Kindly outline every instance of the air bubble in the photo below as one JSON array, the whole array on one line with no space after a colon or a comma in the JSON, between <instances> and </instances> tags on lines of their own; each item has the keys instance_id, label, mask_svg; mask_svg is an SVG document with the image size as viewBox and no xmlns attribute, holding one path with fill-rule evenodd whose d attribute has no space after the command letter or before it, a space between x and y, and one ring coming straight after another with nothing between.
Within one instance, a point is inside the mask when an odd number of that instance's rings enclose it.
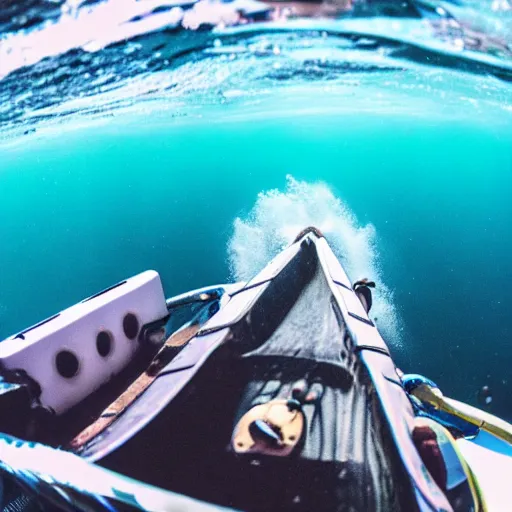
<instances>
[{"instance_id":1,"label":"air bubble","mask_svg":"<svg viewBox=\"0 0 512 512\"><path fill-rule=\"evenodd\" d=\"M489 406L492 402L493 399L491 390L490 390L489 386L485 385L479 390L477 398L480 405Z\"/></svg>"}]
</instances>

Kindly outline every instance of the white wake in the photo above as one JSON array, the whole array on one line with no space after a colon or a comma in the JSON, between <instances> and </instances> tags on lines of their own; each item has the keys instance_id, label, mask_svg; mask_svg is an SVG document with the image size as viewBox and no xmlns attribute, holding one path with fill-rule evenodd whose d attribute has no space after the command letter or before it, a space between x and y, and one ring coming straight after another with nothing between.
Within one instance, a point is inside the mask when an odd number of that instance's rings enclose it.
<instances>
[{"instance_id":1,"label":"white wake","mask_svg":"<svg viewBox=\"0 0 512 512\"><path fill-rule=\"evenodd\" d=\"M285 191L273 190L260 193L253 208L245 219L236 218L234 222L234 231L228 245L228 249L232 278L238 281L247 281L255 275L281 250L294 240L297 234L306 227L315 226L322 231L333 251L340 260L352 282L365 277L375 281L377 286L374 292L374 302L370 315L376 322L379 330L386 340L396 346L401 345L400 326L399 316L393 303L392 293L382 280L376 241L376 232L373 225L359 226L356 218L347 205L335 196L327 185L321 182L311 183L298 181L288 175Z\"/></svg>"}]
</instances>

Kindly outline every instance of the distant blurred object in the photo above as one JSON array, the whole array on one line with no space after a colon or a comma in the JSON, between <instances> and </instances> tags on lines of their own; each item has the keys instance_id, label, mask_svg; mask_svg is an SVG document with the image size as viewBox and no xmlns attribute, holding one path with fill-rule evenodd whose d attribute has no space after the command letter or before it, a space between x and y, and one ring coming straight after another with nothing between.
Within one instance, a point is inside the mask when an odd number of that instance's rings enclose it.
<instances>
[{"instance_id":1,"label":"distant blurred object","mask_svg":"<svg viewBox=\"0 0 512 512\"><path fill-rule=\"evenodd\" d=\"M241 23L241 15L238 10L233 6L234 2L226 3L220 1L208 0L201 0L185 13L182 22L182 26L187 29L196 30L202 27L217 26L232 26Z\"/></svg>"},{"instance_id":2,"label":"distant blurred object","mask_svg":"<svg viewBox=\"0 0 512 512\"><path fill-rule=\"evenodd\" d=\"M491 9L496 12L501 11L501 12L508 11L512 10L512 5L510 1L506 0L494 0L491 5Z\"/></svg>"},{"instance_id":3,"label":"distant blurred object","mask_svg":"<svg viewBox=\"0 0 512 512\"><path fill-rule=\"evenodd\" d=\"M201 28L222 27L227 27L257 21L265 21L270 19L273 8L266 3L255 0L232 0L228 1L216 0L201 0L193 6L190 10L186 11L181 25L186 29L197 30Z\"/></svg>"}]
</instances>

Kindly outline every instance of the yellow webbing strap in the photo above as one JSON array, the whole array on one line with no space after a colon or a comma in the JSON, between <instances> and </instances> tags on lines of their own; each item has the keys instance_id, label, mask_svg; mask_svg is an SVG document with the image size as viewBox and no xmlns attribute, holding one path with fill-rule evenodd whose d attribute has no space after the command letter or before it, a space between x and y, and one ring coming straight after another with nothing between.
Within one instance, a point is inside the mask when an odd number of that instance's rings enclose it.
<instances>
[{"instance_id":1,"label":"yellow webbing strap","mask_svg":"<svg viewBox=\"0 0 512 512\"><path fill-rule=\"evenodd\" d=\"M437 388L433 388L424 383L412 390L411 394L421 401L429 404L439 410L460 418L505 441L512 444L512 425L497 417L471 406L443 396L442 392Z\"/></svg>"},{"instance_id":2,"label":"yellow webbing strap","mask_svg":"<svg viewBox=\"0 0 512 512\"><path fill-rule=\"evenodd\" d=\"M432 419L428 418L417 417L415 423L417 425L428 425L436 434L439 446L442 454L444 449L443 444L449 444L456 454L460 465L466 476L468 485L473 499L474 507L474 512L488 512L488 508L481 488L476 477L460 451L454 438L446 428Z\"/></svg>"}]
</instances>

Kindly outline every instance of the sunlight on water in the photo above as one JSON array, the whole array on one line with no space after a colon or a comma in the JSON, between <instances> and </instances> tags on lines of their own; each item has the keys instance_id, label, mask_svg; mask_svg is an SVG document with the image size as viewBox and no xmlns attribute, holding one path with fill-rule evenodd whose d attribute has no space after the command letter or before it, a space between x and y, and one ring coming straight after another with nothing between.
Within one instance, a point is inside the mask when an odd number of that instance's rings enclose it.
<instances>
[{"instance_id":1,"label":"sunlight on water","mask_svg":"<svg viewBox=\"0 0 512 512\"><path fill-rule=\"evenodd\" d=\"M373 225L360 226L355 216L347 205L342 202L324 182L309 183L295 180L292 176L288 176L285 191L273 190L260 193L252 209L245 219L237 218L234 222L234 233L228 245L232 277L238 281L247 281L263 268L268 261L289 244L304 227L315 226L323 232L335 254L341 261L349 277L353 282L366 276L377 283L371 315L378 325L380 331L387 340L396 346L401 344L399 316L394 305L392 293L384 283L380 270L376 231Z\"/></svg>"}]
</instances>

